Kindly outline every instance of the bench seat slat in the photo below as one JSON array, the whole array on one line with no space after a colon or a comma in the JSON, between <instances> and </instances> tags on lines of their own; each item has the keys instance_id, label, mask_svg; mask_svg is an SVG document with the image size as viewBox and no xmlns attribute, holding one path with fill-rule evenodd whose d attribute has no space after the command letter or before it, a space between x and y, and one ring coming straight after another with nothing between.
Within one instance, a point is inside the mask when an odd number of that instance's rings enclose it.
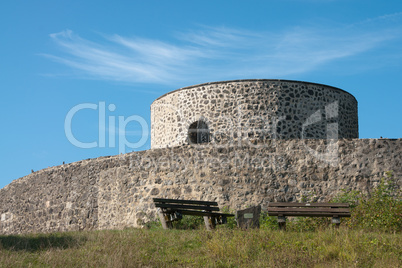
<instances>
[{"instance_id":1,"label":"bench seat slat","mask_svg":"<svg viewBox=\"0 0 402 268\"><path fill-rule=\"evenodd\" d=\"M202 210L213 211L219 211L219 208L217 207L199 206L188 205L174 204L163 204L156 203L155 206L156 207L171 209L175 210L184 209Z\"/></svg>"},{"instance_id":2,"label":"bench seat slat","mask_svg":"<svg viewBox=\"0 0 402 268\"><path fill-rule=\"evenodd\" d=\"M331 213L327 212L323 213L321 212L317 213L319 212L268 212L268 215L271 216L280 216L278 215L287 216L299 216L322 217L335 217L333 216L340 217L349 217L352 215L349 213Z\"/></svg>"},{"instance_id":3,"label":"bench seat slat","mask_svg":"<svg viewBox=\"0 0 402 268\"><path fill-rule=\"evenodd\" d=\"M307 212L326 213L324 212L333 213L349 213L350 210L347 208L335 208L315 207L296 207L292 208L288 207L269 207L267 212Z\"/></svg>"},{"instance_id":4,"label":"bench seat slat","mask_svg":"<svg viewBox=\"0 0 402 268\"><path fill-rule=\"evenodd\" d=\"M331 207L336 208L349 207L349 204L347 203L306 203L288 202L290 203L282 202L269 202L268 205L268 207Z\"/></svg>"},{"instance_id":5,"label":"bench seat slat","mask_svg":"<svg viewBox=\"0 0 402 268\"><path fill-rule=\"evenodd\" d=\"M223 216L232 217L235 215L233 214L222 213L206 212L201 211L183 210L179 210L177 211L184 215L188 215L205 216L213 216L217 217L218 216Z\"/></svg>"},{"instance_id":6,"label":"bench seat slat","mask_svg":"<svg viewBox=\"0 0 402 268\"><path fill-rule=\"evenodd\" d=\"M172 199L154 198L153 199L154 203L166 203L185 204L195 204L209 206L218 206L218 203L214 201L210 201L192 200L188 200Z\"/></svg>"}]
</instances>

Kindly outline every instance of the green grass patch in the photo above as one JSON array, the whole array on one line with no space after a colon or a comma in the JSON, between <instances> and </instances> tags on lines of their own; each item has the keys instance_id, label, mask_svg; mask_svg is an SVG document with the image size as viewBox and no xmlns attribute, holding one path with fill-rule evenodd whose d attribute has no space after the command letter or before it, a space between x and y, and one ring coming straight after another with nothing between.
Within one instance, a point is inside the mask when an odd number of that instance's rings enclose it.
<instances>
[{"instance_id":1,"label":"green grass patch","mask_svg":"<svg viewBox=\"0 0 402 268\"><path fill-rule=\"evenodd\" d=\"M346 229L345 227L338 230L334 229L329 229L313 232L282 231L272 230L266 228L244 231L236 229L218 229L212 232L200 229L196 230L163 230L159 228L147 229L129 229L117 231L100 231L39 235L13 236L0 236L0 267L143 267L196 267L200 266L215 267L325 267L400 267L402 260L402 237L400 233L369 232Z\"/></svg>"}]
</instances>

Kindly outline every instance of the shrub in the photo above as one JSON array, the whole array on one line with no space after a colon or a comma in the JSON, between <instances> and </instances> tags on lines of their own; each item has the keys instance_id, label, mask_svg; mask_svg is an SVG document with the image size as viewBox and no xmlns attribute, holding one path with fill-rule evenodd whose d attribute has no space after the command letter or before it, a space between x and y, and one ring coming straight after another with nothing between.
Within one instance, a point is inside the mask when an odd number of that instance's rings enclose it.
<instances>
[{"instance_id":1,"label":"shrub","mask_svg":"<svg viewBox=\"0 0 402 268\"><path fill-rule=\"evenodd\" d=\"M160 221L158 220L153 220L155 221L150 221L144 224L144 227L147 229L161 229L162 227L162 225Z\"/></svg>"},{"instance_id":2,"label":"shrub","mask_svg":"<svg viewBox=\"0 0 402 268\"><path fill-rule=\"evenodd\" d=\"M201 229L204 225L204 221L203 217L198 216L184 215L183 215L181 220L173 222L173 224L174 228L181 229Z\"/></svg>"},{"instance_id":3,"label":"shrub","mask_svg":"<svg viewBox=\"0 0 402 268\"><path fill-rule=\"evenodd\" d=\"M344 224L351 228L358 229L371 230L369 231L377 230L389 232L398 232L402 231L402 206L401 193L395 182L395 180L391 171L386 172L386 177L382 178L379 184L370 195L364 195L356 191L344 191L333 200L335 202L346 202L350 204L352 208L352 215L350 219L343 220Z\"/></svg>"},{"instance_id":4,"label":"shrub","mask_svg":"<svg viewBox=\"0 0 402 268\"><path fill-rule=\"evenodd\" d=\"M352 217L350 220L350 227L355 228L360 228L368 230L378 230L392 232L398 232L402 231L402 203L400 191L396 186L395 181L391 172L387 172L385 178L382 178L378 186L369 198L365 197L362 198L359 204L352 212Z\"/></svg>"},{"instance_id":5,"label":"shrub","mask_svg":"<svg viewBox=\"0 0 402 268\"><path fill-rule=\"evenodd\" d=\"M233 229L237 228L237 225L236 216L232 217L227 217L227 223L219 226L221 227L219 228L229 229ZM221 210L222 213L232 214L236 214L236 212L232 210L227 207L223 207Z\"/></svg>"},{"instance_id":6,"label":"shrub","mask_svg":"<svg viewBox=\"0 0 402 268\"><path fill-rule=\"evenodd\" d=\"M362 196L361 192L356 190L348 190L342 189L340 194L339 194L330 202L337 203L347 203L349 204L351 208L355 208L358 204Z\"/></svg>"},{"instance_id":7,"label":"shrub","mask_svg":"<svg viewBox=\"0 0 402 268\"><path fill-rule=\"evenodd\" d=\"M262 211L260 215L259 221L260 223L260 228L264 228L272 230L276 230L279 229L276 216L269 216L267 211Z\"/></svg>"}]
</instances>

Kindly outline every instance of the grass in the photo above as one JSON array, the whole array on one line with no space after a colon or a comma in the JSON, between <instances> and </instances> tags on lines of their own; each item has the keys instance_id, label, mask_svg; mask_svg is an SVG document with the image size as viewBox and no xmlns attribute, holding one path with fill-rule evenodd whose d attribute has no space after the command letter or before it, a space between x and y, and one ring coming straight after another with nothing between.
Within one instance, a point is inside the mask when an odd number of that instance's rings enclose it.
<instances>
[{"instance_id":1,"label":"grass","mask_svg":"<svg viewBox=\"0 0 402 268\"><path fill-rule=\"evenodd\" d=\"M220 228L213 232L209 232L203 229L193 230L164 230L154 227L150 229L129 229L117 231L106 230L101 231L58 233L43 235L0 236L0 267L145 267L196 267L200 266L215 267L401 267L402 261L402 237L400 233L371 232L352 230L346 228L334 229L330 228L314 232L278 231L265 228L254 230L243 231L236 229Z\"/></svg>"}]
</instances>

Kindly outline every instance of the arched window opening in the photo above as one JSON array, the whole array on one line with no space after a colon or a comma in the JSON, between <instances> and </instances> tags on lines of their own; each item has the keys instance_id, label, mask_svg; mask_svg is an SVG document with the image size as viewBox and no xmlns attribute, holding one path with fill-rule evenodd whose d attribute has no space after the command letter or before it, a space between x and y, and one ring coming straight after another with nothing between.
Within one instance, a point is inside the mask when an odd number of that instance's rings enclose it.
<instances>
[{"instance_id":1,"label":"arched window opening","mask_svg":"<svg viewBox=\"0 0 402 268\"><path fill-rule=\"evenodd\" d=\"M208 143L210 140L210 133L207 125L205 121L201 120L200 120L193 122L189 127L188 137L190 145L191 144L197 144Z\"/></svg>"}]
</instances>

